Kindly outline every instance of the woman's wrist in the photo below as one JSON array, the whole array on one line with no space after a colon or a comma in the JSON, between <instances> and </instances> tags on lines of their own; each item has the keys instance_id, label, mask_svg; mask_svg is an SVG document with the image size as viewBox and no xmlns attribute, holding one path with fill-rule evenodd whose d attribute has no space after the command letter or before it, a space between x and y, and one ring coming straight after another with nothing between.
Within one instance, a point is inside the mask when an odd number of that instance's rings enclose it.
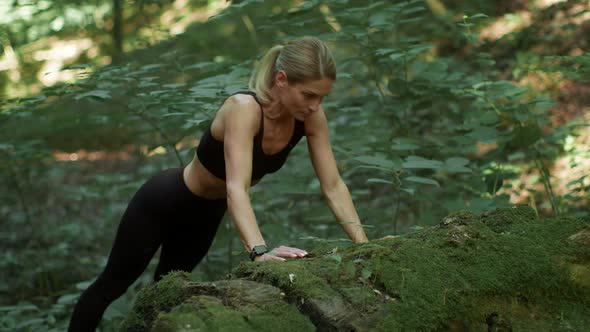
<instances>
[{"instance_id":1,"label":"woman's wrist","mask_svg":"<svg viewBox=\"0 0 590 332\"><path fill-rule=\"evenodd\" d=\"M269 252L269 251L266 245L257 245L253 247L252 248L249 253L249 256L252 261L256 260L256 258L261 256Z\"/></svg>"}]
</instances>

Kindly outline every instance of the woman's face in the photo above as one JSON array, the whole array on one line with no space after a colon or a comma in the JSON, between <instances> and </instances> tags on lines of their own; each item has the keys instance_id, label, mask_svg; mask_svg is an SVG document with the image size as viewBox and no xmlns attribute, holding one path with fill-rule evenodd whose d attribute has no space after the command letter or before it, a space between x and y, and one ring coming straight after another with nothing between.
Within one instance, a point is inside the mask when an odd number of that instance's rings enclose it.
<instances>
[{"instance_id":1,"label":"woman's face","mask_svg":"<svg viewBox=\"0 0 590 332\"><path fill-rule=\"evenodd\" d=\"M280 100L283 106L297 119L303 121L312 114L316 112L320 109L320 104L323 98L330 92L333 82L334 81L327 78L300 83L289 83L285 80L277 80L282 93Z\"/></svg>"}]
</instances>

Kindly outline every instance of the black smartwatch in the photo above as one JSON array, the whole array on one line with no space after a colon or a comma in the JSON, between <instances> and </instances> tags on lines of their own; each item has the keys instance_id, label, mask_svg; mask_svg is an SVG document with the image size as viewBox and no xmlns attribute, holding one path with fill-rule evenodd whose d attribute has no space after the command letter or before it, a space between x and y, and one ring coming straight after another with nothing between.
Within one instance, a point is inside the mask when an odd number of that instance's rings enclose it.
<instances>
[{"instance_id":1,"label":"black smartwatch","mask_svg":"<svg viewBox=\"0 0 590 332\"><path fill-rule=\"evenodd\" d=\"M264 245L258 245L253 247L249 255L250 259L254 262L255 258L269 252L266 246Z\"/></svg>"}]
</instances>

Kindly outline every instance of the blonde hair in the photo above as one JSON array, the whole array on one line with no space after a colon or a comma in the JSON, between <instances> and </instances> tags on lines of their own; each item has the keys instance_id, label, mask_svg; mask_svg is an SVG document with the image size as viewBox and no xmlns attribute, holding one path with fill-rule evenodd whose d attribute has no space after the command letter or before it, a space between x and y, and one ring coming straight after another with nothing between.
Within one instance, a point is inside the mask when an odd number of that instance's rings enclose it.
<instances>
[{"instance_id":1,"label":"blonde hair","mask_svg":"<svg viewBox=\"0 0 590 332\"><path fill-rule=\"evenodd\" d=\"M255 92L262 104L268 104L271 100L270 95L270 91L273 86L275 74L278 70L285 70L289 83L301 83L324 78L336 79L336 68L334 59L330 50L322 41L315 37L299 37L288 42L285 46L279 45L272 47L257 64L251 77L249 83L249 89Z\"/></svg>"}]
</instances>

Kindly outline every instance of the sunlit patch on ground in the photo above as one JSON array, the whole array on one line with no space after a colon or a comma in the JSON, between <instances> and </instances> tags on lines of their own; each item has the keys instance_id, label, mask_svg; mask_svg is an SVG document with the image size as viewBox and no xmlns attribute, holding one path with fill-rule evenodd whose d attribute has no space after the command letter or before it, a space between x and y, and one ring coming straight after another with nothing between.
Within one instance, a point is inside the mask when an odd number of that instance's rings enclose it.
<instances>
[{"instance_id":1,"label":"sunlit patch on ground","mask_svg":"<svg viewBox=\"0 0 590 332\"><path fill-rule=\"evenodd\" d=\"M553 5L558 3L568 1L566 0L538 0L536 1L535 2L535 6L540 9L546 8Z\"/></svg>"},{"instance_id":2,"label":"sunlit patch on ground","mask_svg":"<svg viewBox=\"0 0 590 332\"><path fill-rule=\"evenodd\" d=\"M569 121L581 116L586 119L585 123L590 123L590 119L588 118L588 114L590 111L590 86L581 82L576 82L568 80L560 81L559 88L560 94L555 98L559 103L552 111L552 125L557 126L564 124Z\"/></svg>"},{"instance_id":3,"label":"sunlit patch on ground","mask_svg":"<svg viewBox=\"0 0 590 332\"><path fill-rule=\"evenodd\" d=\"M496 40L502 37L507 34L520 30L530 25L532 21L532 16L530 12L526 11L519 11L519 12L507 14L503 17L496 20L489 26L482 29L479 36L481 40Z\"/></svg>"},{"instance_id":4,"label":"sunlit patch on ground","mask_svg":"<svg viewBox=\"0 0 590 332\"><path fill-rule=\"evenodd\" d=\"M189 0L177 0L168 11L163 13L160 19L160 25L169 27L169 33L172 35L177 35L182 33L186 30L187 26L193 23L206 21L210 17L219 13L228 7L232 3L229 1L209 1L209 5L202 10L192 10L189 6ZM148 33L151 31L142 31Z\"/></svg>"},{"instance_id":5,"label":"sunlit patch on ground","mask_svg":"<svg viewBox=\"0 0 590 332\"><path fill-rule=\"evenodd\" d=\"M149 157L162 154L173 153L172 149L168 146L149 147L146 145L141 145L137 147L133 145L127 145L118 151L108 150L90 151L82 149L73 152L55 151L53 153L53 158L57 161L80 161L84 160L89 161L112 160L129 160L136 157L138 154ZM179 151L185 149L192 149L196 147L199 141L193 137L187 137L175 145L175 148Z\"/></svg>"},{"instance_id":6,"label":"sunlit patch on ground","mask_svg":"<svg viewBox=\"0 0 590 332\"><path fill-rule=\"evenodd\" d=\"M86 38L75 40L69 40L65 41L52 38L50 41L49 48L37 51L33 53L33 60L44 63L37 75L37 79L46 86L51 86L59 82L65 82L74 80L77 75L87 69L65 70L62 71L65 65L79 58L84 51L89 58L95 58L98 54L98 49L90 38ZM103 57L103 61L107 60Z\"/></svg>"},{"instance_id":7,"label":"sunlit patch on ground","mask_svg":"<svg viewBox=\"0 0 590 332\"><path fill-rule=\"evenodd\" d=\"M57 151L53 152L54 160L59 161L77 161L86 160L90 161L103 160L129 160L131 157L131 153L128 151L89 151L82 149L75 152L63 152Z\"/></svg>"}]
</instances>

